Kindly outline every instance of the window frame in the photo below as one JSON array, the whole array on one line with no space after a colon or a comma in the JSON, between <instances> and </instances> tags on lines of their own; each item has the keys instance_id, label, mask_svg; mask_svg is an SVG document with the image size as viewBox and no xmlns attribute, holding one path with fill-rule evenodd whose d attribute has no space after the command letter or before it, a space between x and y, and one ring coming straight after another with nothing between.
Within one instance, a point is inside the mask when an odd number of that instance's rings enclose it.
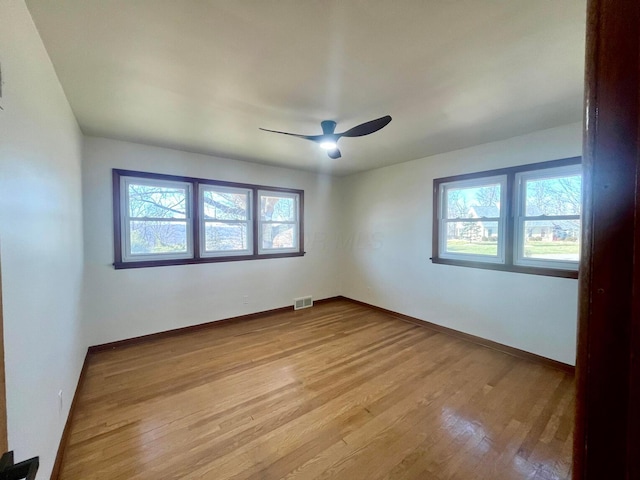
<instances>
[{"instance_id":1,"label":"window frame","mask_svg":"<svg viewBox=\"0 0 640 480\"><path fill-rule=\"evenodd\" d=\"M149 267L266 259L304 256L304 190L215 180L120 169L112 169L113 221L114 243L114 260L113 265L115 269L141 268ZM127 189L123 187L128 177L145 183L162 182L189 184L190 195L187 201L190 209L187 237L191 237L191 253L188 257L170 258L161 254L150 254L154 257L142 260L131 259L131 255L127 255L129 238L124 222L126 218L125 211L128 207ZM207 253L203 255L204 247L203 229L204 217L201 213L203 198L200 193L208 187L219 187L223 189L238 189L250 191L249 224L251 233L250 253L226 253L215 255ZM298 199L297 237L298 241L297 249L281 249L261 254L258 250L258 191L297 195Z\"/></svg>"},{"instance_id":2,"label":"window frame","mask_svg":"<svg viewBox=\"0 0 640 480\"><path fill-rule=\"evenodd\" d=\"M567 268L568 265L549 266L546 261L518 263L518 240L520 235L517 231L518 212L521 207L522 200L515 197L520 193L516 178L518 174L530 173L539 171L573 166L581 164L582 158L578 156L536 163L433 179L433 210L432 243L432 263L530 274L577 279L579 262L575 263L575 268ZM441 227L442 209L445 205L441 198L441 185L465 181L482 183L483 179L502 176L506 176L506 191L501 193L501 198L507 199L503 207L501 203L501 216L504 215L504 263L499 263L482 258L478 259L461 258L461 255L443 255L440 251L442 235L446 234ZM563 262L569 264L573 267L573 262Z\"/></svg>"},{"instance_id":3,"label":"window frame","mask_svg":"<svg viewBox=\"0 0 640 480\"><path fill-rule=\"evenodd\" d=\"M500 217L481 217L487 219L473 218L469 217L451 218L448 217L448 200L447 192L450 186L454 185L459 188L480 187L493 184L499 184L501 188L500 197L501 205L505 205L506 192L507 188L507 175L496 175L498 176L476 178L447 182L443 182L439 184L438 196L440 200L440 207L437 212L439 219L439 225L440 229L439 242L446 246L447 226L448 223L476 221L474 222L487 221L494 221L498 223L498 231L497 256L469 254L464 254L450 253L445 251L441 253L440 258L449 259L454 259L473 262L478 261L490 263L500 264L504 263L506 255L505 248L506 243L505 238L506 233L505 224L506 213L504 208L500 208Z\"/></svg>"},{"instance_id":4,"label":"window frame","mask_svg":"<svg viewBox=\"0 0 640 480\"><path fill-rule=\"evenodd\" d=\"M553 215L531 216L526 216L526 188L524 187L526 180L547 179L565 176L574 176L581 173L578 165L569 165L565 166L516 173L515 180L517 186L516 191L517 197L515 201L514 230L515 234L514 243L514 264L522 266L531 266L541 268L548 268L570 270L577 270L579 261L564 261L560 260L528 258L524 256L525 221L530 221L551 220L555 219L560 221L569 220L576 220L581 221L581 215Z\"/></svg>"},{"instance_id":5,"label":"window frame","mask_svg":"<svg viewBox=\"0 0 640 480\"><path fill-rule=\"evenodd\" d=\"M193 239L190 233L192 230L193 214L191 184L187 182L164 180L137 179L134 177L120 177L120 184L125 201L121 203L120 208L121 228L124 233L122 238L123 246L123 261L129 263L143 261L174 260L189 258L193 257ZM143 217L131 217L129 207L129 185L133 183L138 185L159 186L171 186L183 189L185 190L185 218ZM136 254L130 253L131 225L131 221L147 222L151 221L170 222L178 223L183 221L186 225L186 252L182 253L164 253Z\"/></svg>"},{"instance_id":6,"label":"window frame","mask_svg":"<svg viewBox=\"0 0 640 480\"><path fill-rule=\"evenodd\" d=\"M257 193L258 198L257 199L258 210L256 210L256 214L258 226L257 230L258 240L258 254L268 254L276 250L282 252L293 252L299 250L299 235L294 229L294 233L296 246L291 248L271 249L262 247L263 241L263 225L276 223L283 224L291 224L296 225L300 218L300 198L299 194L291 192L275 192L272 190L259 189ZM295 221L271 221L262 220L258 212L260 212L261 198L264 193L267 196L286 198L290 198L294 200L295 204Z\"/></svg>"},{"instance_id":7,"label":"window frame","mask_svg":"<svg viewBox=\"0 0 640 480\"><path fill-rule=\"evenodd\" d=\"M204 214L199 215L199 229L200 258L210 258L251 255L254 253L253 246L253 236L254 234L252 226L253 220L253 211L252 207L253 203L253 190L246 187L242 188L200 183L198 193L199 208L202 213L204 210L204 195L205 191L229 192L247 192L248 198L247 204L248 208L247 216L246 220L233 220L207 219ZM206 250L206 222L213 222L234 224L243 223L247 225L247 249L224 251L225 250L209 251Z\"/></svg>"}]
</instances>

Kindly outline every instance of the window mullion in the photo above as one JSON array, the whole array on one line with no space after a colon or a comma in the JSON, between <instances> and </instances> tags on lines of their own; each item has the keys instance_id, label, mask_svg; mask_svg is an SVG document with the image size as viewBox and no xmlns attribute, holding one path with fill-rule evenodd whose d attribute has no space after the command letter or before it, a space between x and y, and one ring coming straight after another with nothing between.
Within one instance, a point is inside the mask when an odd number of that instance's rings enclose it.
<instances>
[{"instance_id":1,"label":"window mullion","mask_svg":"<svg viewBox=\"0 0 640 480\"><path fill-rule=\"evenodd\" d=\"M252 204L252 208L250 213L253 232L252 239L252 247L253 255L257 257L259 254L259 242L262 236L261 226L259 222L259 197L257 188L253 188L251 195L252 199L251 204Z\"/></svg>"},{"instance_id":2,"label":"window mullion","mask_svg":"<svg viewBox=\"0 0 640 480\"><path fill-rule=\"evenodd\" d=\"M504 249L504 265L513 266L515 262L515 251L514 246L516 233L515 224L516 209L517 201L516 196L518 195L514 173L508 173L506 180L506 188L505 197L506 201L505 216Z\"/></svg>"},{"instance_id":3,"label":"window mullion","mask_svg":"<svg viewBox=\"0 0 640 480\"><path fill-rule=\"evenodd\" d=\"M200 219L201 214L200 201L200 197L201 193L200 189L200 185L198 181L194 181L191 183L190 202L191 224L191 230L193 254L193 258L197 260L201 258L200 241L200 230L202 227Z\"/></svg>"},{"instance_id":4,"label":"window mullion","mask_svg":"<svg viewBox=\"0 0 640 480\"><path fill-rule=\"evenodd\" d=\"M128 221L152 222L188 222L190 217L186 216L185 218L165 217L137 217L127 216L124 218Z\"/></svg>"},{"instance_id":5,"label":"window mullion","mask_svg":"<svg viewBox=\"0 0 640 480\"><path fill-rule=\"evenodd\" d=\"M206 223L214 223L235 224L246 224L250 223L250 221L246 219L231 220L227 219L221 219L205 218L202 220Z\"/></svg>"},{"instance_id":6,"label":"window mullion","mask_svg":"<svg viewBox=\"0 0 640 480\"><path fill-rule=\"evenodd\" d=\"M471 217L469 218L446 218L442 220L453 223L458 222L499 222L503 217ZM271 222L274 223L289 223L287 222Z\"/></svg>"},{"instance_id":7,"label":"window mullion","mask_svg":"<svg viewBox=\"0 0 640 480\"><path fill-rule=\"evenodd\" d=\"M581 216L577 215L544 215L542 216L521 216L520 218L525 221L552 221L557 220L555 221L572 220L579 220Z\"/></svg>"}]
</instances>

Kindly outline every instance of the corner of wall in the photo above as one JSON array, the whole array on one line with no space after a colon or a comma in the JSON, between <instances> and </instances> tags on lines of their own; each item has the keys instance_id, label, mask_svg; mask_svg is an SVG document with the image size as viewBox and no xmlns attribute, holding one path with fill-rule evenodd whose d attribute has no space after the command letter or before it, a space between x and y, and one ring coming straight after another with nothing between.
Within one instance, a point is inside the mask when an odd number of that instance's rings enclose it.
<instances>
[{"instance_id":1,"label":"corner of wall","mask_svg":"<svg viewBox=\"0 0 640 480\"><path fill-rule=\"evenodd\" d=\"M3 75L3 109L0 115L0 202L4 207L0 212L0 231L2 262L6 380L9 448L15 452L16 460L40 456L39 477L47 477L51 471L70 406L69 402L75 391L87 346L81 314L83 271L81 170L82 135L41 39L24 1L0 2L0 39Z\"/></svg>"}]
</instances>

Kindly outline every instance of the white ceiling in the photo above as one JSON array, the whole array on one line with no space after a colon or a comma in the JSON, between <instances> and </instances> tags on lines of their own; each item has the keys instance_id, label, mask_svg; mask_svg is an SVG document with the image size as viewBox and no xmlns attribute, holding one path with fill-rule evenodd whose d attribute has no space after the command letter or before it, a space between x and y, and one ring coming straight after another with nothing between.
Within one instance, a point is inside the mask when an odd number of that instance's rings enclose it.
<instances>
[{"instance_id":1,"label":"white ceiling","mask_svg":"<svg viewBox=\"0 0 640 480\"><path fill-rule=\"evenodd\" d=\"M84 134L102 136L263 163L343 174L397 163L577 121L582 119L585 14L586 0L80 0L26 0L30 10ZM320 121L330 119L338 122L337 132L390 113L392 123L372 136L339 140L343 158L332 161L315 143L260 131L259 127L305 134L321 134Z\"/></svg>"}]
</instances>

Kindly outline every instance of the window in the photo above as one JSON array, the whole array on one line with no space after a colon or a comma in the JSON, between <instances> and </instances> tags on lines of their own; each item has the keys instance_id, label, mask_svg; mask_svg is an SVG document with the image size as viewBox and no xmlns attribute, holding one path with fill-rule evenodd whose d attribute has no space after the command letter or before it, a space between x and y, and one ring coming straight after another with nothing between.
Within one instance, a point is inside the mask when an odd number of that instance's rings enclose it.
<instances>
[{"instance_id":1,"label":"window","mask_svg":"<svg viewBox=\"0 0 640 480\"><path fill-rule=\"evenodd\" d=\"M284 251L297 251L298 247L299 239L296 226L298 222L298 194L263 191L259 191L260 218L259 221L259 254L267 253L275 250Z\"/></svg>"},{"instance_id":2,"label":"window","mask_svg":"<svg viewBox=\"0 0 640 480\"><path fill-rule=\"evenodd\" d=\"M268 187L210 180L113 169L114 206L114 234L115 268L124 268L284 257L303 255L303 191L276 187Z\"/></svg>"},{"instance_id":3,"label":"window","mask_svg":"<svg viewBox=\"0 0 640 480\"><path fill-rule=\"evenodd\" d=\"M504 263L505 254L504 241L505 210L500 206L505 204L503 197L506 192L506 175L496 177L475 179L450 182L441 184L442 200L443 204L440 223L441 247L441 258L455 258L500 263Z\"/></svg>"},{"instance_id":4,"label":"window","mask_svg":"<svg viewBox=\"0 0 640 480\"><path fill-rule=\"evenodd\" d=\"M207 185L200 185L200 192L200 234L201 256L206 257L240 255L253 255L253 247L250 208L252 200L252 190L245 188L237 188Z\"/></svg>"},{"instance_id":5,"label":"window","mask_svg":"<svg viewBox=\"0 0 640 480\"><path fill-rule=\"evenodd\" d=\"M580 157L576 157L548 162L438 179L434 179L434 211L433 262L447 264L572 278L576 278L580 254L581 172Z\"/></svg>"},{"instance_id":6,"label":"window","mask_svg":"<svg viewBox=\"0 0 640 480\"><path fill-rule=\"evenodd\" d=\"M189 183L156 180L152 182L147 179L124 177L122 183L125 208L123 214L124 247L123 261L143 261L161 258L173 259L188 258L193 254L193 239L188 234L191 228L191 187Z\"/></svg>"},{"instance_id":7,"label":"window","mask_svg":"<svg viewBox=\"0 0 640 480\"><path fill-rule=\"evenodd\" d=\"M576 269L580 256L580 244L581 176L580 165L516 173L517 200L516 229L516 263L520 265L541 266L551 268Z\"/></svg>"}]
</instances>

